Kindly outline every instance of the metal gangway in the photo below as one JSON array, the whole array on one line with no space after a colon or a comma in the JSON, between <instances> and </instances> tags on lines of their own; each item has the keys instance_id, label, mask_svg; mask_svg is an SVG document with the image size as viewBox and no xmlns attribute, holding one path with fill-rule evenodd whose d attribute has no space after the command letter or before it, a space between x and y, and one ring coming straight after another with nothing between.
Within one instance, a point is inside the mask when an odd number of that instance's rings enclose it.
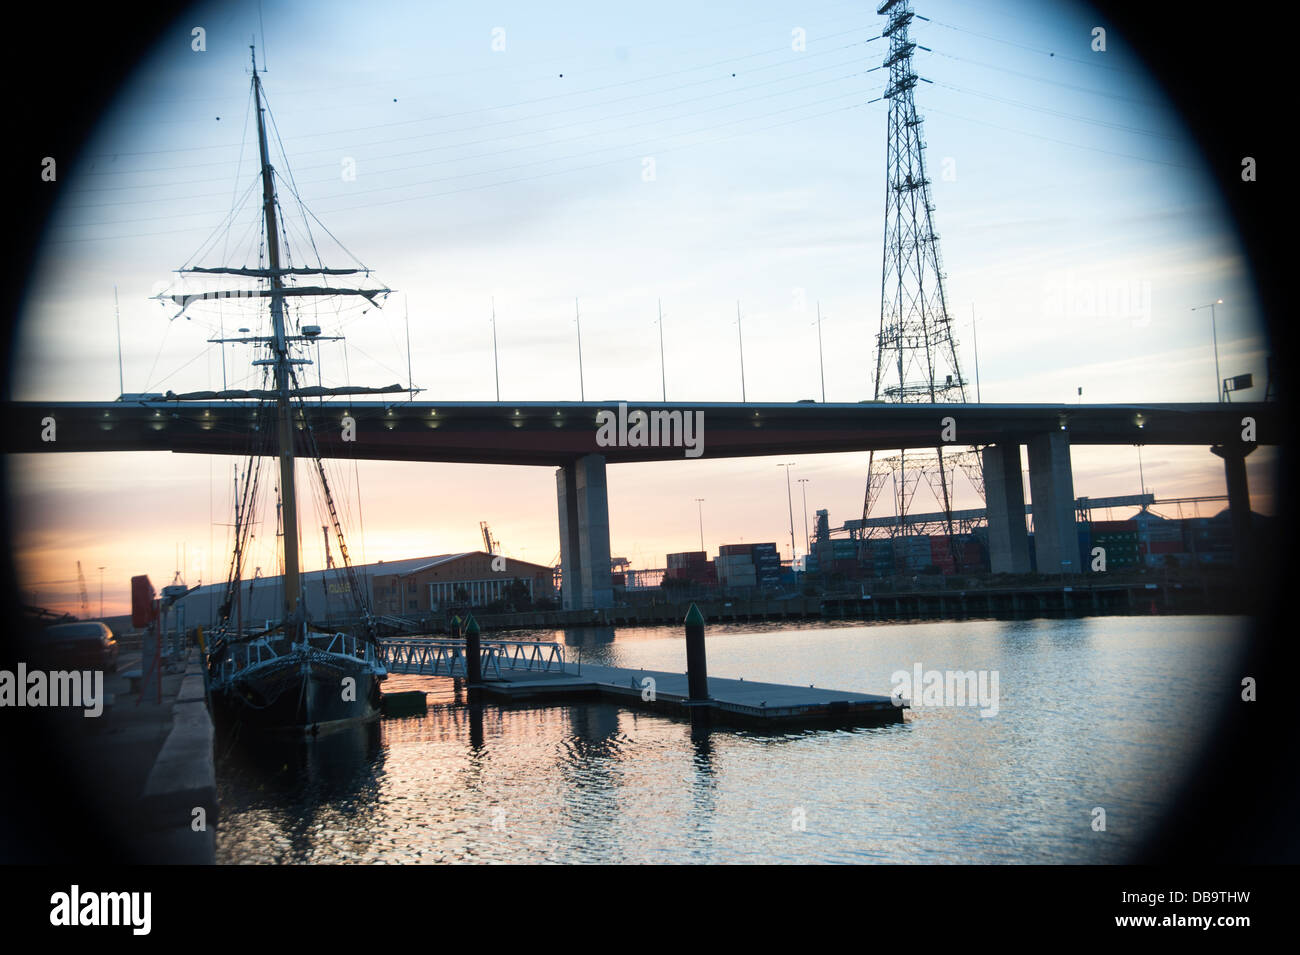
<instances>
[{"instance_id":1,"label":"metal gangway","mask_svg":"<svg viewBox=\"0 0 1300 955\"><path fill-rule=\"evenodd\" d=\"M447 639L391 639L380 642L380 657L391 673L461 677L466 677L465 640ZM485 676L493 675L500 679L502 670L548 672L564 672L563 644L527 641L484 640L480 644L481 673Z\"/></svg>"}]
</instances>

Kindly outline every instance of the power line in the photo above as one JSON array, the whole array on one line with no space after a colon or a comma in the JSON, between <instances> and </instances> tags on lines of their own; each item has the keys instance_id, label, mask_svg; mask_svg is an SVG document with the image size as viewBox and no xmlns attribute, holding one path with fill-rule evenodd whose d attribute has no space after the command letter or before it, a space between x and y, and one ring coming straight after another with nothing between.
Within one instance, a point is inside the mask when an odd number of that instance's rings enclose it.
<instances>
[{"instance_id":1,"label":"power line","mask_svg":"<svg viewBox=\"0 0 1300 955\"><path fill-rule=\"evenodd\" d=\"M1094 59L1086 59L1068 56L1055 51L1016 42L994 34L989 34L930 18L924 18L929 22L941 27L1022 49L1052 58L1069 61L1097 68L1139 76L1145 75L1142 71L1124 67Z\"/></svg>"},{"instance_id":2,"label":"power line","mask_svg":"<svg viewBox=\"0 0 1300 955\"><path fill-rule=\"evenodd\" d=\"M716 67L762 56L791 52L788 45L741 56L727 58L698 66L685 68L581 90L569 91L512 103L478 108L459 112L352 128L316 132L290 137L290 141L333 135L354 136L358 133L370 130L422 123L482 112L513 108L622 87L648 81ZM206 152L220 148L233 148L235 144L229 143L155 150L125 151L92 155L88 158L112 158L192 152ZM830 35L826 39L861 32L867 28L860 27ZM835 51L823 51L822 53L800 54L802 59ZM755 68L755 71L785 64L781 63ZM872 37L859 43L871 42L880 37ZM382 143L401 140L377 140Z\"/></svg>"},{"instance_id":3,"label":"power line","mask_svg":"<svg viewBox=\"0 0 1300 955\"><path fill-rule=\"evenodd\" d=\"M441 177L404 184L401 188L456 180L470 177L526 168L542 163L562 161L608 151L612 149L621 149L654 144L664 139L701 132L716 128L720 125L730 125L736 122L743 122L755 117L744 117L738 120L690 131L683 133L672 133L665 137L655 137L626 144L620 144L596 148L560 157L549 157L492 170L483 170L446 177ZM860 74L854 73L811 84L792 90L785 90L767 94L738 102L696 111L673 117L672 121L689 118L728 108L788 94L844 81ZM391 191L392 185L366 190L350 190L345 193L337 193L320 198L325 200L350 196ZM649 120L644 122L630 125L623 129L632 129L665 120ZM588 138L599 133L591 133L558 141L562 143ZM851 91L842 95L861 95L860 91ZM470 159L486 158L484 156L464 157ZM423 168L418 165L405 168ZM800 108L805 104L801 104L793 108ZM391 172L399 170L387 170L384 172ZM760 116L775 114L769 113Z\"/></svg>"},{"instance_id":4,"label":"power line","mask_svg":"<svg viewBox=\"0 0 1300 955\"><path fill-rule=\"evenodd\" d=\"M972 95L1013 106L1077 121L1118 131L1154 137L1181 143L1182 138L1170 134L1108 121L1094 119L1077 114L1022 102L973 89L935 80L935 85L958 92Z\"/></svg>"},{"instance_id":5,"label":"power line","mask_svg":"<svg viewBox=\"0 0 1300 955\"><path fill-rule=\"evenodd\" d=\"M604 116L596 120L581 120L570 123L519 132L512 132L499 136L459 143L446 144L400 153L385 153L385 159L411 155L420 155L425 153L514 139L520 136L548 135L556 131L606 120L619 118L690 103L718 96L726 96L743 90L723 90L697 97L689 98L642 108L621 113ZM368 145L378 145L453 133L470 131L520 121L517 119L497 121L449 130L445 130L402 139L382 140L371 141ZM810 70L799 71L788 77L781 77L755 84L750 84L744 89L752 89L794 78L858 64L861 60L855 59L836 63ZM135 201L176 201L174 197L163 197L154 199L136 200L121 200L117 202L79 205L69 208L94 208L117 204L128 204ZM527 144L520 146L494 152L484 153L458 158L467 159L475 159L489 157L536 147ZM647 95L656 95L698 85L704 82L716 82L720 78L712 77L705 80L687 84L667 90L655 91L651 94L640 94L623 99L632 99ZM441 160L427 164L419 164L380 171L392 172L450 161L457 161L454 157L450 160ZM104 187L105 191L109 189L119 190L126 189L155 189L156 183L151 185ZM302 166L301 169L311 169L334 168L334 163ZM220 192L185 196L186 199L203 198L222 194ZM571 108L528 118L539 118L549 115L558 115L565 112L573 112ZM839 52L862 44L855 43L846 45L827 52ZM696 112L666 118L664 122L700 114ZM735 103L723 105L740 105L766 97L757 97L747 100L741 100ZM301 155L309 155L313 152L324 152L337 153L337 149L308 151ZM323 182L332 182L336 177L325 179L309 181L308 184ZM562 142L599 134L599 130L582 136L571 138ZM187 180L186 183L199 183L213 180L199 179L201 180ZM619 129L635 128L642 123L619 127ZM810 87L797 87L786 92L794 92ZM843 78L850 78L854 75L858 75L856 71ZM120 174L136 174L136 170ZM615 100L599 105L606 105L611 102L619 102ZM100 190L76 190L89 192ZM546 144L553 145L553 141ZM783 66L789 64L777 64Z\"/></svg>"},{"instance_id":6,"label":"power line","mask_svg":"<svg viewBox=\"0 0 1300 955\"><path fill-rule=\"evenodd\" d=\"M1037 82L1073 90L1095 96L1128 102L1156 109L1171 109L1168 104L1122 94L1097 90L1060 80L1054 80L1001 66L938 50L927 50L938 56L1001 72Z\"/></svg>"},{"instance_id":7,"label":"power line","mask_svg":"<svg viewBox=\"0 0 1300 955\"><path fill-rule=\"evenodd\" d=\"M361 205L336 208L330 212L340 212L389 204L442 197L598 168L616 163L633 161L640 156L620 156L609 160L521 177L417 196L369 202ZM737 138L800 122L816 119L849 109L859 108L866 103L854 103L710 140L656 149L659 154L679 151L683 149L714 145ZM856 91L851 91L811 103L806 103L682 133L672 134L672 138L704 132L740 122L746 122L827 103L853 95L861 96L866 94ZM196 229L180 229L99 237L52 238L47 241L54 244L95 241L115 241L124 239L186 234Z\"/></svg>"},{"instance_id":8,"label":"power line","mask_svg":"<svg viewBox=\"0 0 1300 955\"><path fill-rule=\"evenodd\" d=\"M1020 135L1066 146L1075 149L1080 149L1133 160L1186 169L1195 168L1187 164L1150 158L1086 145L1033 133L973 118L931 106L926 106L927 113L937 113Z\"/></svg>"}]
</instances>

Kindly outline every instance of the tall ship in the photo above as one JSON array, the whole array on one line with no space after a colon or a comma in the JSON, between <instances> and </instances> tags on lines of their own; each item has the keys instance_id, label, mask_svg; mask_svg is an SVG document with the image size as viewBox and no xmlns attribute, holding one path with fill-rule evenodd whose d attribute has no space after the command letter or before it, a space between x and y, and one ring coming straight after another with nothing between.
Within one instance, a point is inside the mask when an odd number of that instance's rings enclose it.
<instances>
[{"instance_id":1,"label":"tall ship","mask_svg":"<svg viewBox=\"0 0 1300 955\"><path fill-rule=\"evenodd\" d=\"M249 408L248 459L234 479L233 549L217 627L208 635L207 660L209 694L218 728L241 734L247 731L307 734L375 719L379 715L380 683L387 677L367 590L350 560L338 505L304 403L339 396L407 391L403 386L330 388L304 380L302 370L321 341L342 341L342 336L323 336L314 318L323 303L353 302L379 307L392 290L371 284L371 271L363 266L332 268L323 263L310 227L303 233L314 261L300 265L289 252L288 235L278 190L283 183L309 227L312 220L296 191L291 174L283 175L272 166L268 141L268 105L252 47L252 104L256 117L260 171L245 195L249 206L260 193L259 228L247 248L249 265L195 265L177 270L181 283L240 282L254 287L170 290L157 297L181 306L173 319L205 303L222 310L238 305L254 317L237 337L225 338L226 311L221 311L221 332L207 340L220 346L249 345L259 353L249 374L261 387L227 389L223 356L223 390L165 395L168 401L244 401ZM310 472L312 497L320 511L327 555L331 537L336 538L341 560L328 559L338 598L331 606L308 608L301 579L298 469ZM276 556L281 569L282 593L277 619L246 621L244 610L246 593L261 580L261 568L248 567L260 510L268 510L270 484L276 500ZM351 286L330 285L338 276L348 276ZM210 240L195 258L218 247Z\"/></svg>"}]
</instances>

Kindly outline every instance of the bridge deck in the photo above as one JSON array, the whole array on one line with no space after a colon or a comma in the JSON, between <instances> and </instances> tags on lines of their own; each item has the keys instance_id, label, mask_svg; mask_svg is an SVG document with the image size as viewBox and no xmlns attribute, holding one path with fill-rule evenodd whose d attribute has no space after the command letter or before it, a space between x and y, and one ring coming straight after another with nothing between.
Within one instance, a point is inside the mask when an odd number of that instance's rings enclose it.
<instances>
[{"instance_id":1,"label":"bridge deck","mask_svg":"<svg viewBox=\"0 0 1300 955\"><path fill-rule=\"evenodd\" d=\"M943 422L951 416L960 447L1019 442L1045 432L1068 429L1071 445L1240 445L1244 417L1255 418L1258 444L1278 444L1286 426L1275 403L1038 404L716 403L643 402L632 409L651 414L699 415L701 443L691 452L709 458L927 448L941 446ZM684 459L687 449L671 441L646 446L601 444L596 415L619 410L619 402L519 402L335 401L308 405L302 410L322 456L355 459L455 462L559 467L587 454L601 454L610 463ZM163 450L181 453L247 455L257 404L238 401L165 401L9 402L5 453ZM355 440L344 440L341 422L346 412L355 422ZM310 451L305 431L299 435L299 454Z\"/></svg>"}]
</instances>

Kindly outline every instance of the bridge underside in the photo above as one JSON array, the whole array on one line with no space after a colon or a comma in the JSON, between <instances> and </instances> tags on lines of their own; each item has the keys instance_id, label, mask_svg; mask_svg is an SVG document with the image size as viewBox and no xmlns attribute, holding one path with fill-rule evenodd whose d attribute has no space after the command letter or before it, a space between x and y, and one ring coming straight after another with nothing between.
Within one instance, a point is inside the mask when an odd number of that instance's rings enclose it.
<instances>
[{"instance_id":1,"label":"bridge underside","mask_svg":"<svg viewBox=\"0 0 1300 955\"><path fill-rule=\"evenodd\" d=\"M1281 439L1277 407L1267 404L1039 405L1020 404L915 405L790 403L768 404L646 402L629 406L647 413L700 414L699 457L710 458L932 448L940 445L946 418L953 418L956 445L963 447L1029 441L1036 435L1066 429L1071 445L1219 445L1241 443L1242 418L1254 418L1258 443L1273 444ZM372 460L429 461L562 467L588 454L601 454L609 464L690 458L682 445L652 446L608 444L598 442L597 416L600 411L618 412L618 402L553 403L335 402L308 403L304 414L323 456ZM10 403L5 452L169 450L177 453L248 454L256 405L248 402L30 402ZM344 440L343 417L355 419L355 440ZM55 424L55 440L43 440L50 418ZM299 450L308 451L305 434Z\"/></svg>"},{"instance_id":2,"label":"bridge underside","mask_svg":"<svg viewBox=\"0 0 1300 955\"><path fill-rule=\"evenodd\" d=\"M1207 445L1224 459L1238 555L1249 555L1250 512L1243 459L1257 444L1278 444L1282 426L1277 406L1265 403L1109 405L730 403L674 404L648 402L620 408L619 402L549 403L354 401L308 402L299 420L299 453L310 454L311 437L322 456L353 459L550 466L555 467L565 609L601 608L612 605L606 464L650 461L934 448L947 436L959 447L983 447L992 571L1023 573L1030 567L1019 446L1028 444L1037 564L1041 572L1079 573L1070 451L1072 445ZM10 402L6 453L141 451L242 455L250 453L258 433L259 405L247 402L164 402ZM644 442L630 424L637 410L654 421ZM613 417L617 427L599 429Z\"/></svg>"}]
</instances>

